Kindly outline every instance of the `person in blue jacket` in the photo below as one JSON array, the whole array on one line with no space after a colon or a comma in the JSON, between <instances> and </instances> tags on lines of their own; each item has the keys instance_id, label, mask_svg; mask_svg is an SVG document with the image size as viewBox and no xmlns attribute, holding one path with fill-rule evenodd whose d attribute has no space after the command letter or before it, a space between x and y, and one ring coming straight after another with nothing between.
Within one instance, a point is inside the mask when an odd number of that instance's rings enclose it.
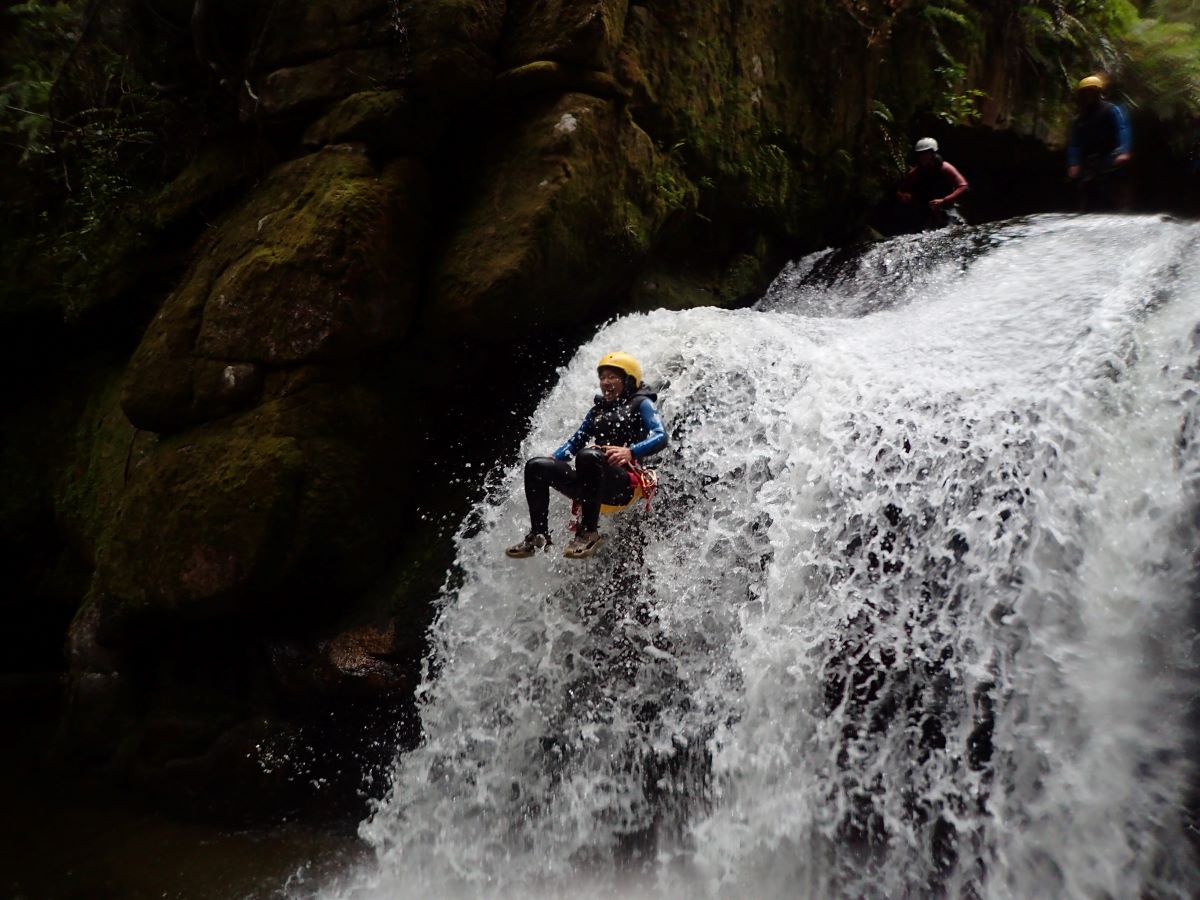
<instances>
[{"instance_id":1,"label":"person in blue jacket","mask_svg":"<svg viewBox=\"0 0 1200 900\"><path fill-rule=\"evenodd\" d=\"M1072 123L1067 151L1068 177L1079 185L1081 207L1086 211L1115 208L1121 204L1120 185L1131 159L1131 133L1127 118L1121 108L1104 98L1104 81L1097 76L1084 77L1077 85L1076 98L1078 113Z\"/></svg>"},{"instance_id":2,"label":"person in blue jacket","mask_svg":"<svg viewBox=\"0 0 1200 900\"><path fill-rule=\"evenodd\" d=\"M564 556L580 559L591 554L603 542L597 526L602 505L624 506L635 497L638 463L666 447L668 438L655 404L658 395L644 386L642 368L636 359L623 351L606 354L598 363L600 393L576 432L550 456L529 459L524 470L524 481L532 528L522 541L504 551L511 558L528 558L539 550L548 550L552 543L548 525L549 491L551 487L580 504L581 511L576 533L564 550ZM567 461L574 456L574 467Z\"/></svg>"}]
</instances>

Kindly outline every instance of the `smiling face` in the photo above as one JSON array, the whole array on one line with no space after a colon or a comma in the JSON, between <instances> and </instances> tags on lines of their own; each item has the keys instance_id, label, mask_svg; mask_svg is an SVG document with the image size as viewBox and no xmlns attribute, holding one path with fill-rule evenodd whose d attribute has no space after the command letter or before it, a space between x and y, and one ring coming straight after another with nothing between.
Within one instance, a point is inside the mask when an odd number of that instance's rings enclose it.
<instances>
[{"instance_id":1,"label":"smiling face","mask_svg":"<svg viewBox=\"0 0 1200 900\"><path fill-rule=\"evenodd\" d=\"M616 400L622 393L625 386L625 372L615 367L606 366L599 369L599 382L601 394L606 401Z\"/></svg>"}]
</instances>

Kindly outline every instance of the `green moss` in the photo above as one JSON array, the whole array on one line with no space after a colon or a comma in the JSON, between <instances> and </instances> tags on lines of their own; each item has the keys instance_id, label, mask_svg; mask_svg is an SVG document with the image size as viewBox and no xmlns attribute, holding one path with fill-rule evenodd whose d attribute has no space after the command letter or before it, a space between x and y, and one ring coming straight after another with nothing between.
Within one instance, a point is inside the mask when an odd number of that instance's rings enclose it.
<instances>
[{"instance_id":1,"label":"green moss","mask_svg":"<svg viewBox=\"0 0 1200 900\"><path fill-rule=\"evenodd\" d=\"M164 187L150 203L150 220L154 227L162 229L245 182L254 173L263 150L255 142L230 138L207 146L188 163L181 172Z\"/></svg>"},{"instance_id":2,"label":"green moss","mask_svg":"<svg viewBox=\"0 0 1200 900\"><path fill-rule=\"evenodd\" d=\"M721 305L721 299L712 278L691 273L675 272L664 269L653 269L637 277L630 293L628 312L646 312L658 309L681 310L698 307Z\"/></svg>"},{"instance_id":3,"label":"green moss","mask_svg":"<svg viewBox=\"0 0 1200 900\"><path fill-rule=\"evenodd\" d=\"M305 132L302 142L311 146L351 142L364 142L392 147L404 142L399 132L405 131L414 132L419 130L420 122L405 92L398 90L366 91L352 94L339 101L326 113L310 125ZM409 143L415 147L424 145L428 140L410 139Z\"/></svg>"},{"instance_id":4,"label":"green moss","mask_svg":"<svg viewBox=\"0 0 1200 900\"><path fill-rule=\"evenodd\" d=\"M138 613L172 613L198 619L227 613L248 600L252 602L276 585L287 567L304 466L302 452L294 439L267 435L246 436L215 431L166 441L137 467L116 508L112 526L103 541L98 559L97 590L112 602L109 613L118 622Z\"/></svg>"},{"instance_id":5,"label":"green moss","mask_svg":"<svg viewBox=\"0 0 1200 900\"><path fill-rule=\"evenodd\" d=\"M502 72L496 79L496 90L498 97L510 101L528 96L570 93L583 93L604 98L624 97L624 91L610 73L576 65L548 60L537 60Z\"/></svg>"},{"instance_id":6,"label":"green moss","mask_svg":"<svg viewBox=\"0 0 1200 900\"><path fill-rule=\"evenodd\" d=\"M664 152L661 146L655 162L652 176L656 194L665 208L665 212L669 215L679 211L693 211L697 206L699 194L697 187L687 178L680 164L684 142L680 142Z\"/></svg>"},{"instance_id":7,"label":"green moss","mask_svg":"<svg viewBox=\"0 0 1200 900\"><path fill-rule=\"evenodd\" d=\"M572 324L589 314L627 276L681 202L695 195L675 163L658 152L649 138L616 104L586 95L567 95L496 140L487 155L484 180L473 191L478 200L464 214L435 274L433 322L450 334L469 330L498 341L523 333L535 321L548 328Z\"/></svg>"},{"instance_id":8,"label":"green moss","mask_svg":"<svg viewBox=\"0 0 1200 900\"><path fill-rule=\"evenodd\" d=\"M510 5L509 14L510 27L504 47L508 63L522 64L534 60L555 60L600 69L610 66L622 39L629 0L514 0Z\"/></svg>"},{"instance_id":9,"label":"green moss","mask_svg":"<svg viewBox=\"0 0 1200 900\"><path fill-rule=\"evenodd\" d=\"M254 401L255 390L219 378L201 377L200 365L249 364L271 366L343 360L403 335L413 320L423 261L426 174L419 163L398 159L378 174L361 146L337 145L278 167L243 204L228 215L148 329L128 366L123 407L138 426L163 432L210 419Z\"/></svg>"},{"instance_id":10,"label":"green moss","mask_svg":"<svg viewBox=\"0 0 1200 900\"><path fill-rule=\"evenodd\" d=\"M120 407L120 371L110 371L98 379L95 391L88 400L78 421L66 463L55 484L54 506L60 529L71 546L89 564L94 565L97 546L123 491L130 471L138 465L154 439L151 434L138 441L138 433L125 417Z\"/></svg>"}]
</instances>

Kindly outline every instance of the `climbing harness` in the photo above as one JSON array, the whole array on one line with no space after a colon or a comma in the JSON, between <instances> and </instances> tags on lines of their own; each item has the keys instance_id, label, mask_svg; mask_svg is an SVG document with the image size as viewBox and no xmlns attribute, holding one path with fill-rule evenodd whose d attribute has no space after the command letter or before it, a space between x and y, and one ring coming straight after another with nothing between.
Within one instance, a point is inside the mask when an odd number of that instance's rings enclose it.
<instances>
[{"instance_id":1,"label":"climbing harness","mask_svg":"<svg viewBox=\"0 0 1200 900\"><path fill-rule=\"evenodd\" d=\"M626 468L626 472L631 484L632 492L629 500L621 504L602 504L599 511L604 515L611 515L624 510L636 503L639 499L644 501L644 510L648 512L659 485L659 478L656 469L635 465ZM567 527L570 532L576 532L583 505L577 500L572 500L571 519Z\"/></svg>"}]
</instances>

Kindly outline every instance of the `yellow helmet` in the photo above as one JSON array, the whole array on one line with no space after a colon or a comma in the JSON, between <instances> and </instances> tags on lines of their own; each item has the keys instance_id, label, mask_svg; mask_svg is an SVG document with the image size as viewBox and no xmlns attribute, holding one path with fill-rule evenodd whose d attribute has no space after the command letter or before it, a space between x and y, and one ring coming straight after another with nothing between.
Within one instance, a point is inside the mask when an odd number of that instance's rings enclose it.
<instances>
[{"instance_id":1,"label":"yellow helmet","mask_svg":"<svg viewBox=\"0 0 1200 900\"><path fill-rule=\"evenodd\" d=\"M621 370L627 376L633 378L635 383L634 387L641 387L643 378L643 371L639 362L632 356L624 352L617 351L608 353L600 359L597 368L611 367Z\"/></svg>"},{"instance_id":2,"label":"yellow helmet","mask_svg":"<svg viewBox=\"0 0 1200 900\"><path fill-rule=\"evenodd\" d=\"M1081 79L1076 86L1076 91L1082 91L1092 89L1100 91L1104 91L1105 85L1104 80L1100 77L1095 75L1091 75Z\"/></svg>"}]
</instances>

